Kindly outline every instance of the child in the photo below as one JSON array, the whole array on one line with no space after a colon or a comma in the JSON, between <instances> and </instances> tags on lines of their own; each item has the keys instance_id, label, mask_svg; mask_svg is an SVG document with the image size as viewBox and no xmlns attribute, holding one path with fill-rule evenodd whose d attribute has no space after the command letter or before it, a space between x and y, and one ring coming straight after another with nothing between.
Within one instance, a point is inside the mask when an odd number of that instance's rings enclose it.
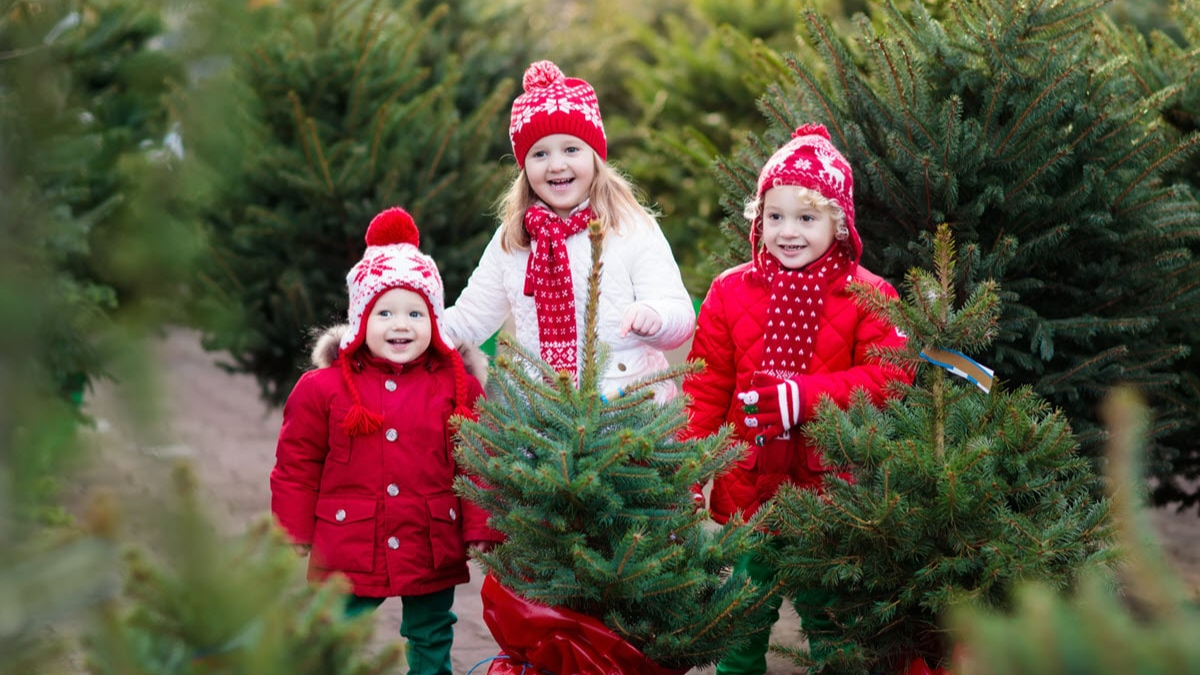
<instances>
[{"instance_id":1,"label":"child","mask_svg":"<svg viewBox=\"0 0 1200 675\"><path fill-rule=\"evenodd\" d=\"M601 386L606 393L619 393L626 385L668 367L664 351L679 347L693 334L695 311L669 246L653 216L638 201L630 184L607 163L606 139L596 96L591 86L583 80L565 77L554 63L543 61L532 64L523 77L524 93L516 98L511 110L510 139L520 171L502 201L502 221L457 301L446 313L445 330L455 343L479 344L491 336L512 314L517 341L556 369L577 373L588 277L592 266L588 222L598 220L604 232L603 266L598 313L599 339L610 347L610 361ZM677 393L670 383L656 387L657 400L666 401Z\"/></svg>"},{"instance_id":2,"label":"child","mask_svg":"<svg viewBox=\"0 0 1200 675\"><path fill-rule=\"evenodd\" d=\"M688 359L703 359L707 368L685 380L683 389L689 400L689 437L708 436L727 423L734 427L737 439L747 441L747 453L732 470L714 479L710 508L715 520L724 524L735 512L751 515L786 481L820 491L824 475L833 470L796 428L810 418L823 396L845 407L855 390L864 389L877 404L885 398L889 381L909 379L907 373L868 356L870 348L902 347L906 339L894 328L858 305L849 287L851 281L869 284L894 297L894 287L859 265L862 245L854 224L853 181L850 168L822 125L803 125L768 161L759 175L756 198L747 205L745 215L750 222L751 261L725 271L714 280L700 310L698 326ZM763 632L746 646L732 651L716 668L721 675L765 673L769 633ZM805 608L821 604L820 592L796 601L811 649L816 648L813 632L829 623ZM769 582L774 572L760 557L752 555L740 563L758 582ZM781 598L774 599L776 618Z\"/></svg>"},{"instance_id":3,"label":"child","mask_svg":"<svg viewBox=\"0 0 1200 675\"><path fill-rule=\"evenodd\" d=\"M285 404L275 466L271 474L272 512L303 554L310 550L309 579L322 579L336 572L348 578L352 590L347 607L350 614L376 609L387 597L402 597L401 634L407 641L409 674L450 675L454 616L451 610L455 585L468 582L467 548L489 549L502 536L486 527L486 513L456 497L451 484L458 472L453 456L451 414L467 415L483 388L440 331L444 300L442 283L434 262L418 250L419 234L410 215L394 207L377 215L368 226L365 257L348 273L349 325L333 328L320 338L312 355L316 369L303 373Z\"/></svg>"}]
</instances>

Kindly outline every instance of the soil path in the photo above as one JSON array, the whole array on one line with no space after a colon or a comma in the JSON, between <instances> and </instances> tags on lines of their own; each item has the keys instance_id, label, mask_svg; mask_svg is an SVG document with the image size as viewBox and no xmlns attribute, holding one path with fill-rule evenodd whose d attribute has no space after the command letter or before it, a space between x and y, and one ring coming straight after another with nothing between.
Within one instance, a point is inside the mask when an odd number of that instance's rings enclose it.
<instances>
[{"instance_id":1,"label":"soil path","mask_svg":"<svg viewBox=\"0 0 1200 675\"><path fill-rule=\"evenodd\" d=\"M76 486L82 496L96 488L110 489L124 496L135 528L140 514L161 493L169 466L182 458L193 464L213 516L222 530L234 536L269 512L268 476L274 461L274 445L280 422L280 411L268 409L259 399L256 384L250 376L229 374L217 366L220 356L203 351L196 332L173 328L154 348L153 358L161 366L162 390L156 400L162 411L161 423L148 436L158 442L145 441L145 433L136 433L118 404L117 386L105 382L86 401L86 411L97 420L95 434L102 461L83 475ZM452 656L456 675L486 673L487 663L474 667L497 654L497 648L482 620L479 594L482 572L472 565L472 582L458 587L454 609L459 617ZM1200 520L1194 512L1179 514L1161 509L1150 514L1163 537L1170 558L1193 593L1200 588ZM376 613L375 647L399 639L400 600L391 598ZM786 644L797 643L798 626L794 615L785 610L785 617L774 627L773 640ZM769 675L801 674L804 670L772 655ZM699 674L712 673L711 668L692 672Z\"/></svg>"}]
</instances>

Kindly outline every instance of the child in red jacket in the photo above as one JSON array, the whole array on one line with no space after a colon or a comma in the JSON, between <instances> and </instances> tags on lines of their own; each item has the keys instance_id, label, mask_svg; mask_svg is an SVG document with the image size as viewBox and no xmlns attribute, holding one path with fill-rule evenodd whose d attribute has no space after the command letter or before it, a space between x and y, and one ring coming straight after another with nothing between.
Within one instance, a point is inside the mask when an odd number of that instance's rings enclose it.
<instances>
[{"instance_id":1,"label":"child in red jacket","mask_svg":"<svg viewBox=\"0 0 1200 675\"><path fill-rule=\"evenodd\" d=\"M759 175L756 198L746 206L753 260L725 271L714 280L701 308L689 359L703 359L706 369L686 379L682 388L689 398L689 437L704 437L728 423L748 446L747 453L732 470L714 479L710 508L714 519L724 524L736 511L748 516L769 500L784 481L820 491L824 476L833 470L799 430L824 396L845 407L856 390L864 390L879 404L888 394L887 384L895 379L909 380L908 373L867 356L872 347L902 347L906 339L893 327L857 304L849 283L867 283L894 297L897 293L889 283L859 265L862 247L854 222L852 169L834 147L823 125L804 125L769 159ZM732 652L716 666L719 675L765 674L769 633L764 631L745 646ZM815 592L813 598L795 598L805 631L811 633L825 622L812 608L822 602ZM769 583L775 572L758 556L750 555L739 564L756 580ZM782 599L775 598L776 617Z\"/></svg>"},{"instance_id":2,"label":"child in red jacket","mask_svg":"<svg viewBox=\"0 0 1200 675\"><path fill-rule=\"evenodd\" d=\"M402 597L401 635L407 640L408 672L417 675L451 675L454 585L469 582L468 548L488 549L503 537L486 526L487 514L456 496L451 487L457 473L449 417L468 414L483 390L479 380L467 373L463 360L438 330L444 307L443 286L434 261L418 251L419 232L406 211L394 207L377 215L368 226L365 257L348 273L349 324L325 332L313 352L315 368L302 375L287 400L270 483L274 515L302 553L310 552L309 579L321 579L338 572L352 584L347 611L352 614L375 609L388 597Z\"/></svg>"}]
</instances>

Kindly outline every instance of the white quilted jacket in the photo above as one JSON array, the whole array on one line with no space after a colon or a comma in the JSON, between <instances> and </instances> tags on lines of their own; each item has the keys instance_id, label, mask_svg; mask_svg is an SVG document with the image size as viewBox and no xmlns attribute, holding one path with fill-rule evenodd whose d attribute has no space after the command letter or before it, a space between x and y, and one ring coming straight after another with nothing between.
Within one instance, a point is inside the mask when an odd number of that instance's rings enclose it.
<instances>
[{"instance_id":1,"label":"white quilted jacket","mask_svg":"<svg viewBox=\"0 0 1200 675\"><path fill-rule=\"evenodd\" d=\"M695 311L667 241L656 224L624 225L619 234L609 230L605 239L599 303L599 339L609 346L611 356L601 389L610 395L630 383L665 369L668 364L664 352L680 346L690 338L695 328ZM500 232L498 228L457 301L445 311L444 330L456 344L478 345L494 334L512 313L517 342L536 355L540 353L536 312L533 298L523 294L529 250L504 252L500 245ZM569 236L567 242L576 301L577 332L582 341L591 248L586 231ZM644 338L631 334L622 339L618 332L626 310L636 302L656 310L664 324L656 335ZM674 386L659 387L656 394L660 403L676 395Z\"/></svg>"}]
</instances>

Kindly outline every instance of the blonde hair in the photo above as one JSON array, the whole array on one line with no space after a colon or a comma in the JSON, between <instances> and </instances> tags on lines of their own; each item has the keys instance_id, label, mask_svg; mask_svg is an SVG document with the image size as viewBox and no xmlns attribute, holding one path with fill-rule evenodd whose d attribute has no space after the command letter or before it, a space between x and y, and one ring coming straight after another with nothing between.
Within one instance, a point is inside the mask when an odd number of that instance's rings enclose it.
<instances>
[{"instance_id":1,"label":"blonde hair","mask_svg":"<svg viewBox=\"0 0 1200 675\"><path fill-rule=\"evenodd\" d=\"M656 225L656 214L640 201L638 191L622 173L601 159L592 151L595 174L588 193L589 204L604 233L610 231L619 232L622 224L645 224ZM529 183L525 171L521 169L497 204L497 209L501 224L501 248L506 252L530 249L530 239L524 224L525 211L539 199Z\"/></svg>"},{"instance_id":2,"label":"blonde hair","mask_svg":"<svg viewBox=\"0 0 1200 675\"><path fill-rule=\"evenodd\" d=\"M792 186L796 191L796 199L812 206L829 208L832 213L832 218L835 229L835 238L839 241L846 241L849 237L849 230L846 224L846 214L841 205L835 200L829 198L816 190L801 186ZM763 203L763 198L768 190L777 187L786 187L783 185L772 185L762 191L762 195L747 201L742 215L750 222L753 233L761 235L762 231Z\"/></svg>"}]
</instances>

